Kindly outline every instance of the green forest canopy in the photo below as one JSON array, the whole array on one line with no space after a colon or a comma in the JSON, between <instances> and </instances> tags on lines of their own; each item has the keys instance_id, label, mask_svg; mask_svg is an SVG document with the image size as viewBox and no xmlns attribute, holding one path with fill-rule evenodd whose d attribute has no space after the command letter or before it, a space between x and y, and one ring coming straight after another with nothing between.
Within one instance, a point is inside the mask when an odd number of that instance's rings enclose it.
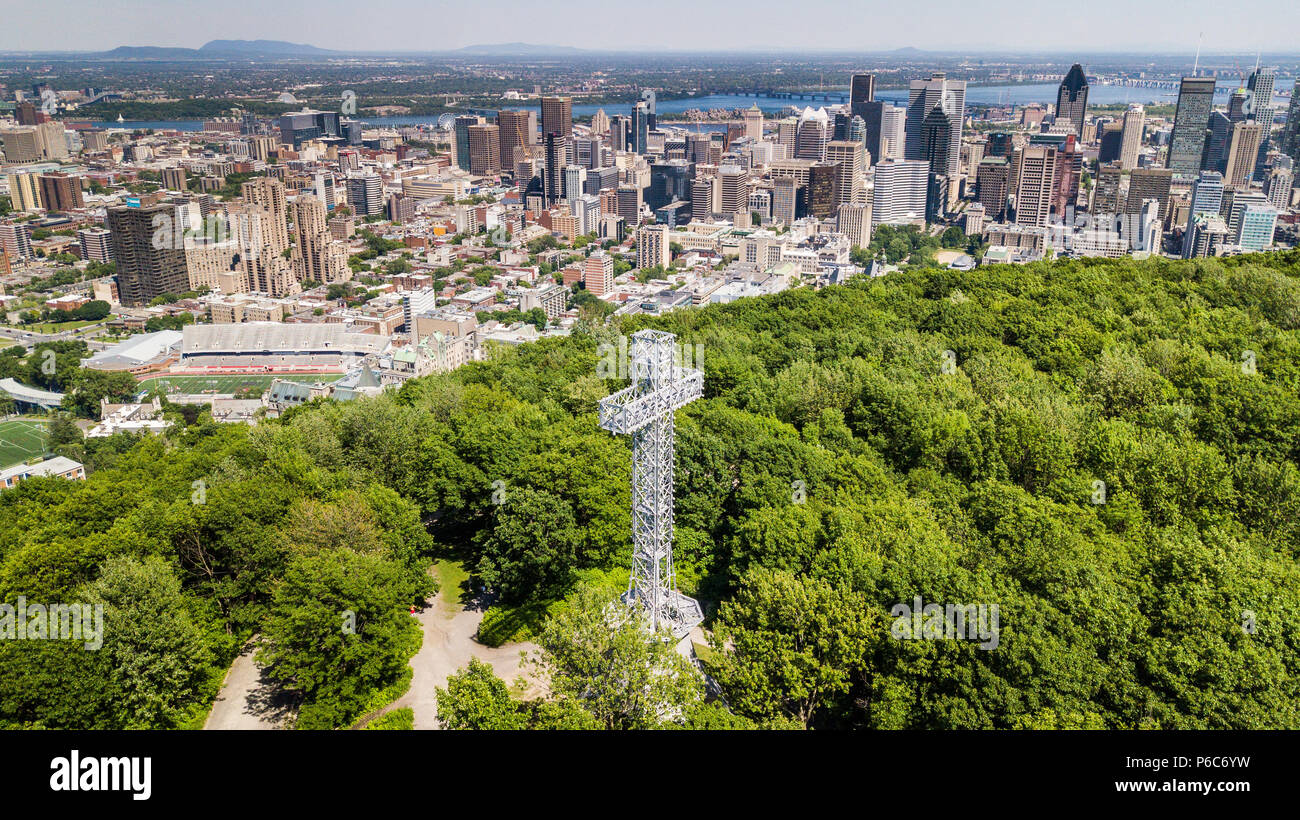
<instances>
[{"instance_id":1,"label":"green forest canopy","mask_svg":"<svg viewBox=\"0 0 1300 820\"><path fill-rule=\"evenodd\" d=\"M127 625L160 611L179 622L164 641L141 627L110 636L99 654L53 642L0 642L0 717L15 726L189 726L203 712L236 648L255 631L272 637L275 674L303 693L305 725L347 725L376 691L395 683L413 646L403 608L430 591L424 571L432 557L456 556L502 595L487 622L510 623L513 636L541 634L526 616L571 593L579 572L626 572L629 549L629 443L596 427L595 402L622 384L597 378L598 345L647 325L704 348L705 398L677 413L677 549L680 585L706 603L716 641L707 663L739 720L825 727L938 728L1300 728L1300 253L1193 261L1073 260L969 270L917 269L815 291L806 288L527 344L373 400L311 405L250 429L201 421L157 439L86 442L89 481L32 480L0 495L0 593L6 601L108 600ZM901 641L890 636L890 607L918 596L932 603L997 604L1002 632L995 651L964 641ZM314 653L303 629L334 641L330 619L342 608L366 613L375 626L356 644ZM458 687L490 702L501 693L478 669ZM589 723L550 716L548 726Z\"/></svg>"}]
</instances>

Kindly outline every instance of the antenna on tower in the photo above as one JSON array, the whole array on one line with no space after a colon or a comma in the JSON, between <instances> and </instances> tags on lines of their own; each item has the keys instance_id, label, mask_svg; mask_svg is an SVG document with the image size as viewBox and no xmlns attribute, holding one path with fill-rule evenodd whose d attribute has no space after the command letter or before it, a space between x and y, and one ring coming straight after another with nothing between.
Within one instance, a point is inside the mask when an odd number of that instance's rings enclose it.
<instances>
[{"instance_id":1,"label":"antenna on tower","mask_svg":"<svg viewBox=\"0 0 1300 820\"><path fill-rule=\"evenodd\" d=\"M1199 56L1202 44L1203 36L1203 32L1198 35L1198 42L1194 66L1192 74L1193 77L1197 76L1199 65Z\"/></svg>"}]
</instances>

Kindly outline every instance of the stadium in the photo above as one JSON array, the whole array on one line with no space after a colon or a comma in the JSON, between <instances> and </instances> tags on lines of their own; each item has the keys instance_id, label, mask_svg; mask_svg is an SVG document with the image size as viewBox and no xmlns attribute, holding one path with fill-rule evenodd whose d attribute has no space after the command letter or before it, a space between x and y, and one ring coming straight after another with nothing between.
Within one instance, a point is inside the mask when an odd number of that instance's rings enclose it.
<instances>
[{"instance_id":1,"label":"stadium","mask_svg":"<svg viewBox=\"0 0 1300 820\"><path fill-rule=\"evenodd\" d=\"M348 370L365 357L382 352L389 343L386 339L372 335L347 332L342 324L292 324L254 322L250 323L188 326L184 328L180 362L172 368L172 374L257 373L261 372L334 373Z\"/></svg>"}]
</instances>

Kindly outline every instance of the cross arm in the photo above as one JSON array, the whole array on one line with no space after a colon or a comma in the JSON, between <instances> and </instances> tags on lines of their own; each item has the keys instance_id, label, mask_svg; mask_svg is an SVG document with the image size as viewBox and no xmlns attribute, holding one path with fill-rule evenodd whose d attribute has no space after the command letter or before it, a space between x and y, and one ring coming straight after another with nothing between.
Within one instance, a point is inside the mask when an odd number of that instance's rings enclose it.
<instances>
[{"instance_id":1,"label":"cross arm","mask_svg":"<svg viewBox=\"0 0 1300 820\"><path fill-rule=\"evenodd\" d=\"M702 396L703 373L698 370L685 370L681 377L651 392L638 393L639 385L633 385L602 399L599 404L599 426L618 434L631 434L645 426L659 416L673 411Z\"/></svg>"}]
</instances>

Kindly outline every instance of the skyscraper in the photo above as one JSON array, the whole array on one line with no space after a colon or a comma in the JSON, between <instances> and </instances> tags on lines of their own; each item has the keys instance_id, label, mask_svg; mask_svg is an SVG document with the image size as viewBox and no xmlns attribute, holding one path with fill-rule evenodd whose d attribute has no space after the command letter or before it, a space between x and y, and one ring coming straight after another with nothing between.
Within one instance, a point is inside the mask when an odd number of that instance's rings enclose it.
<instances>
[{"instance_id":1,"label":"skyscraper","mask_svg":"<svg viewBox=\"0 0 1300 820\"><path fill-rule=\"evenodd\" d=\"M866 119L867 104L876 100L874 95L876 80L873 74L860 73L852 75L850 85L850 116L861 116Z\"/></svg>"},{"instance_id":2,"label":"skyscraper","mask_svg":"<svg viewBox=\"0 0 1300 820\"><path fill-rule=\"evenodd\" d=\"M936 106L941 107L949 119L950 137L947 143L955 149L948 152L948 164L946 168L934 167L931 172L956 178L959 173L960 154L954 147L960 145L963 120L966 85L965 81L949 81L943 72L934 72L929 80L911 80L905 123L905 157L910 160L924 160L927 149L922 137L926 118Z\"/></svg>"},{"instance_id":3,"label":"skyscraper","mask_svg":"<svg viewBox=\"0 0 1300 820\"><path fill-rule=\"evenodd\" d=\"M1252 105L1251 118L1260 122L1265 126L1264 135L1266 140L1273 120L1273 112L1272 101L1274 92L1275 72L1271 69L1257 67L1250 76L1247 83L1247 88L1250 92L1252 97Z\"/></svg>"},{"instance_id":4,"label":"skyscraper","mask_svg":"<svg viewBox=\"0 0 1300 820\"><path fill-rule=\"evenodd\" d=\"M1132 171L1130 175L1129 186L1125 209L1125 214L1138 214L1142 212L1143 202L1151 198L1160 203L1159 219L1163 222L1168 214L1171 185L1174 173L1171 169L1139 168Z\"/></svg>"},{"instance_id":5,"label":"skyscraper","mask_svg":"<svg viewBox=\"0 0 1300 820\"><path fill-rule=\"evenodd\" d=\"M1120 195L1123 176L1120 163L1102 164L1098 169L1090 211L1095 216L1113 216L1122 212Z\"/></svg>"},{"instance_id":6,"label":"skyscraper","mask_svg":"<svg viewBox=\"0 0 1300 820\"><path fill-rule=\"evenodd\" d=\"M837 211L840 205L854 203L862 187L863 176L866 170L865 150L861 142L850 140L830 142L827 147L827 161L841 164L833 198Z\"/></svg>"},{"instance_id":7,"label":"skyscraper","mask_svg":"<svg viewBox=\"0 0 1300 820\"><path fill-rule=\"evenodd\" d=\"M1076 63L1070 69L1065 76L1058 90L1056 117L1057 123L1067 123L1076 136L1082 135L1086 112L1089 87L1082 66Z\"/></svg>"},{"instance_id":8,"label":"skyscraper","mask_svg":"<svg viewBox=\"0 0 1300 820\"><path fill-rule=\"evenodd\" d=\"M631 116L631 133L629 150L642 155L647 151L650 112L646 103L642 101L635 104L632 109Z\"/></svg>"},{"instance_id":9,"label":"skyscraper","mask_svg":"<svg viewBox=\"0 0 1300 820\"><path fill-rule=\"evenodd\" d=\"M1213 78L1184 77L1181 81L1171 140L1167 167L1176 174L1183 176L1195 176L1200 170L1207 129L1213 104L1215 82Z\"/></svg>"},{"instance_id":10,"label":"skyscraper","mask_svg":"<svg viewBox=\"0 0 1300 820\"><path fill-rule=\"evenodd\" d=\"M504 169L514 169L518 162L531 155L532 146L536 144L536 132L534 126L534 112L518 110L503 110L498 112L497 123L499 130L499 146L498 150L500 167Z\"/></svg>"},{"instance_id":11,"label":"skyscraper","mask_svg":"<svg viewBox=\"0 0 1300 820\"><path fill-rule=\"evenodd\" d=\"M1287 117L1281 134L1281 150L1297 162L1300 162L1300 79L1296 79L1288 108Z\"/></svg>"},{"instance_id":12,"label":"skyscraper","mask_svg":"<svg viewBox=\"0 0 1300 820\"><path fill-rule=\"evenodd\" d=\"M155 231L162 232L174 217L175 206L169 203L157 203L151 205L110 207L107 211L107 225L112 235L112 246L121 303L127 306L143 306L164 293L185 293L189 288L185 250L177 243L169 241L154 242ZM167 231L168 236L175 236L174 231ZM153 224L155 217L159 217L158 225Z\"/></svg>"},{"instance_id":13,"label":"skyscraper","mask_svg":"<svg viewBox=\"0 0 1300 820\"><path fill-rule=\"evenodd\" d=\"M979 162L976 169L976 199L984 207L987 217L995 222L1000 222L1004 218L1009 190L1010 172L1010 165L1005 157L986 157Z\"/></svg>"},{"instance_id":14,"label":"skyscraper","mask_svg":"<svg viewBox=\"0 0 1300 820\"><path fill-rule=\"evenodd\" d=\"M959 164L953 161L959 157L953 157L959 150L959 143L953 142L954 132L951 115L941 106L937 105L926 114L919 133L920 149L919 155L910 158L925 160L930 163L931 173L950 175Z\"/></svg>"},{"instance_id":15,"label":"skyscraper","mask_svg":"<svg viewBox=\"0 0 1300 820\"><path fill-rule=\"evenodd\" d=\"M378 174L371 172L350 175L346 181L348 203L352 208L355 214L360 217L373 215L381 213L383 209L383 188L382 179Z\"/></svg>"},{"instance_id":16,"label":"skyscraper","mask_svg":"<svg viewBox=\"0 0 1300 820\"><path fill-rule=\"evenodd\" d=\"M456 164L459 169L470 171L470 164L469 127L479 124L482 120L479 116L464 115L456 117L453 123L454 140L456 152Z\"/></svg>"},{"instance_id":17,"label":"skyscraper","mask_svg":"<svg viewBox=\"0 0 1300 820\"><path fill-rule=\"evenodd\" d=\"M1016 191L1016 224L1042 227L1046 225L1049 217L1055 185L1056 149L1050 146L1030 144L1021 149L1018 160L1019 170Z\"/></svg>"},{"instance_id":18,"label":"skyscraper","mask_svg":"<svg viewBox=\"0 0 1300 820\"><path fill-rule=\"evenodd\" d=\"M757 140L761 140L763 131L763 124L764 120L762 111L755 104L743 112L743 118L745 129L745 136L750 139Z\"/></svg>"},{"instance_id":19,"label":"skyscraper","mask_svg":"<svg viewBox=\"0 0 1300 820\"><path fill-rule=\"evenodd\" d=\"M572 107L572 97L543 97L541 101L541 126L543 137L548 134L558 134L566 138L571 134L573 120Z\"/></svg>"},{"instance_id":20,"label":"skyscraper","mask_svg":"<svg viewBox=\"0 0 1300 820\"><path fill-rule=\"evenodd\" d=\"M1138 154L1142 144L1145 125L1145 114L1144 107L1140 104L1131 104L1124 116L1121 134L1121 143L1119 157L1121 167L1125 170L1131 170L1137 167Z\"/></svg>"},{"instance_id":21,"label":"skyscraper","mask_svg":"<svg viewBox=\"0 0 1300 820\"><path fill-rule=\"evenodd\" d=\"M487 175L498 172L501 168L500 148L501 142L499 125L479 124L471 126L467 129L470 155L470 174Z\"/></svg>"},{"instance_id":22,"label":"skyscraper","mask_svg":"<svg viewBox=\"0 0 1300 820\"><path fill-rule=\"evenodd\" d=\"M566 166L567 136L553 132L547 132L544 139L545 168L543 178L543 188L545 203L548 207L554 204L563 197L563 171Z\"/></svg>"},{"instance_id":23,"label":"skyscraper","mask_svg":"<svg viewBox=\"0 0 1300 820\"><path fill-rule=\"evenodd\" d=\"M837 207L835 195L837 189L841 166L839 162L815 162L810 168L808 191L808 213L820 219L827 219L835 215ZM722 178L725 186L726 178Z\"/></svg>"},{"instance_id":24,"label":"skyscraper","mask_svg":"<svg viewBox=\"0 0 1300 820\"><path fill-rule=\"evenodd\" d=\"M922 160L897 160L889 159L875 166L875 183L872 206L872 229L881 224L909 224L923 221L927 202L929 164Z\"/></svg>"},{"instance_id":25,"label":"skyscraper","mask_svg":"<svg viewBox=\"0 0 1300 820\"><path fill-rule=\"evenodd\" d=\"M831 131L829 116L824 108L820 108L815 111L810 107L806 107L799 119L796 131L794 157L819 161L824 160L826 155L826 145L830 141Z\"/></svg>"},{"instance_id":26,"label":"skyscraper","mask_svg":"<svg viewBox=\"0 0 1300 820\"><path fill-rule=\"evenodd\" d=\"M1218 217L1222 206L1224 188L1222 175L1215 171L1202 171L1192 188L1188 219L1184 231L1182 253L1183 258L1191 258L1195 255L1196 237L1196 223L1199 218Z\"/></svg>"},{"instance_id":27,"label":"skyscraper","mask_svg":"<svg viewBox=\"0 0 1300 820\"><path fill-rule=\"evenodd\" d=\"M1235 124L1226 154L1224 170L1225 184L1235 188L1249 187L1258 157L1258 150L1262 134L1262 123L1247 120Z\"/></svg>"}]
</instances>

